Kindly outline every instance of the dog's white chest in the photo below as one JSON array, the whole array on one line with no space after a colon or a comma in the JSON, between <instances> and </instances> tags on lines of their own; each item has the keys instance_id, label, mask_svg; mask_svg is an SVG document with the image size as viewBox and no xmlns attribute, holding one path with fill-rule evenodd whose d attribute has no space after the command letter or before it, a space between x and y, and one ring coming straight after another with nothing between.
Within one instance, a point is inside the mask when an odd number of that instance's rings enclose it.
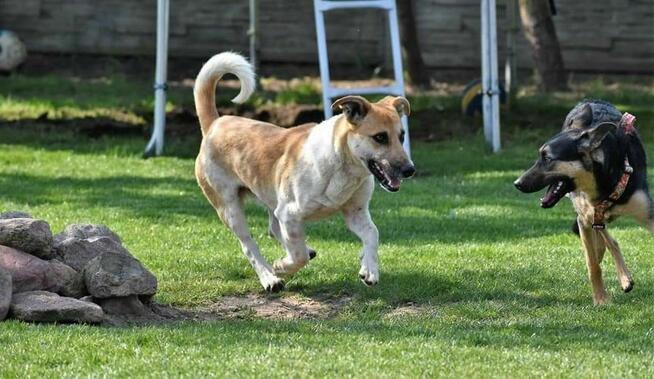
<instances>
[{"instance_id":1,"label":"dog's white chest","mask_svg":"<svg viewBox=\"0 0 654 379\"><path fill-rule=\"evenodd\" d=\"M360 188L363 181L359 178L354 178L344 171L340 171L331 177L325 188L323 195L324 201L324 205L339 207L349 200L356 191Z\"/></svg>"}]
</instances>

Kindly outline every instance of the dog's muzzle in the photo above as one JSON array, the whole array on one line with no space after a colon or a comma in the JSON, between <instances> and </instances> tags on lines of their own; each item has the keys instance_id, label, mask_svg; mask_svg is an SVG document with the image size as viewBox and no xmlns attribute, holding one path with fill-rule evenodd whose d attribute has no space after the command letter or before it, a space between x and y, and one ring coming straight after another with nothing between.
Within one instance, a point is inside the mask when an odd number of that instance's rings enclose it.
<instances>
[{"instance_id":1,"label":"dog's muzzle","mask_svg":"<svg viewBox=\"0 0 654 379\"><path fill-rule=\"evenodd\" d=\"M414 166L410 163L404 165L398 168L395 166L391 165L386 161L379 162L375 160L371 159L367 161L367 166L372 175L376 178L382 188L390 192L397 192L400 188L402 180L414 176L416 171Z\"/></svg>"}]
</instances>

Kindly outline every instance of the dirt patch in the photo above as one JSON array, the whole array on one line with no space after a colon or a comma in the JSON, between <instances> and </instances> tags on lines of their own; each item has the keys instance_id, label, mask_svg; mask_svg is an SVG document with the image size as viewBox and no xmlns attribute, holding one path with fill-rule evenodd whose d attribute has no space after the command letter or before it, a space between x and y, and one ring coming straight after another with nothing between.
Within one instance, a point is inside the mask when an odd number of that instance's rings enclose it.
<instances>
[{"instance_id":1,"label":"dirt patch","mask_svg":"<svg viewBox=\"0 0 654 379\"><path fill-rule=\"evenodd\" d=\"M251 319L278 320L323 320L335 317L341 313L355 299L351 296L329 297L325 296L303 297L298 295L278 296L259 294L248 294L239 296L224 296L211 305L192 309L177 308L172 306L153 303L146 304L148 311L130 315L114 316L109 317L104 325L113 326L166 324L184 321L205 321ZM382 317L386 320L400 320L408 318L425 316L430 317L438 315L436 307L430 305L408 302L389 309Z\"/></svg>"},{"instance_id":2,"label":"dirt patch","mask_svg":"<svg viewBox=\"0 0 654 379\"><path fill-rule=\"evenodd\" d=\"M145 304L146 310L118 316L114 315L107 316L105 325L112 326L163 324L185 321L205 321L254 318L272 320L327 319L335 316L352 301L352 297L347 296L335 298L321 297L301 297L297 295L287 296L268 296L260 294L249 294L241 296L226 296L221 298L213 304L204 307L192 309L177 308L172 306L154 303Z\"/></svg>"},{"instance_id":3,"label":"dirt patch","mask_svg":"<svg viewBox=\"0 0 654 379\"><path fill-rule=\"evenodd\" d=\"M326 298L306 298L295 295L286 297L270 297L261 295L252 294L244 296L227 296L222 298L216 303L204 310L210 314L220 315L220 317L229 319L253 317L267 319L285 320L298 319L324 319L332 317L339 313L341 309L351 302L352 297Z\"/></svg>"}]
</instances>

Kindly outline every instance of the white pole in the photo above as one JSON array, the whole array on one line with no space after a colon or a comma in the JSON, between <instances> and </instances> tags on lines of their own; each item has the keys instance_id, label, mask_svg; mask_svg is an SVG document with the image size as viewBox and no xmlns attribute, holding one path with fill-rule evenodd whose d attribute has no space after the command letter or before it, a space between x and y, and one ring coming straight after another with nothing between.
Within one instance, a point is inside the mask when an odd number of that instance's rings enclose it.
<instances>
[{"instance_id":1,"label":"white pole","mask_svg":"<svg viewBox=\"0 0 654 379\"><path fill-rule=\"evenodd\" d=\"M322 93L325 119L328 119L332 117L333 113L331 109L331 92L328 54L327 49L323 10L321 6L321 0L314 0L314 10L316 29L320 71L322 87Z\"/></svg>"},{"instance_id":2,"label":"white pole","mask_svg":"<svg viewBox=\"0 0 654 379\"><path fill-rule=\"evenodd\" d=\"M168 40L169 20L169 0L158 0L157 5L157 31L156 64L155 81L154 85L155 95L154 118L154 127L152 136L146 148L144 155L147 157L162 154L164 145L165 115L166 96L167 84L166 82L167 72Z\"/></svg>"},{"instance_id":3,"label":"white pole","mask_svg":"<svg viewBox=\"0 0 654 379\"><path fill-rule=\"evenodd\" d=\"M391 42L393 61L395 86L404 94L404 85L400 38L397 14L395 1L393 0L389 5L391 6L388 12L388 18L390 25L390 32ZM408 123L407 116L402 116L402 122L405 135L403 146L407 154L411 157Z\"/></svg>"},{"instance_id":4,"label":"white pole","mask_svg":"<svg viewBox=\"0 0 654 379\"><path fill-rule=\"evenodd\" d=\"M501 149L500 135L499 112L499 85L497 55L496 16L495 0L481 0L481 22L482 26L481 30L482 48L482 87L484 131L487 142L491 145L493 152L497 152Z\"/></svg>"},{"instance_id":5,"label":"white pole","mask_svg":"<svg viewBox=\"0 0 654 379\"><path fill-rule=\"evenodd\" d=\"M258 0L249 0L249 10L250 26L248 32L249 37L250 41L250 62L254 67L256 72L258 67L257 54L257 46L258 12Z\"/></svg>"}]
</instances>

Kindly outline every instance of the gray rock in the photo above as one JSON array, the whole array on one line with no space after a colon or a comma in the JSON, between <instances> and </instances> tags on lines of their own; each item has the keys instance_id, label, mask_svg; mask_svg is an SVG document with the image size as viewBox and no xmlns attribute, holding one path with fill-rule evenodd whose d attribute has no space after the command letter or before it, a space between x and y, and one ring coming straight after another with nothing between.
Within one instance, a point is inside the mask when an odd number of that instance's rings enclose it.
<instances>
[{"instance_id":1,"label":"gray rock","mask_svg":"<svg viewBox=\"0 0 654 379\"><path fill-rule=\"evenodd\" d=\"M33 322L58 322L99 323L104 320L104 314L101 308L95 304L81 301L73 298L63 297L53 293L44 291L33 291L14 294L11 305L11 312L12 316L19 320Z\"/></svg>"},{"instance_id":2,"label":"gray rock","mask_svg":"<svg viewBox=\"0 0 654 379\"><path fill-rule=\"evenodd\" d=\"M152 295L156 293L157 285L157 278L151 273L136 259L128 255L112 252L106 252L100 256L96 257L86 265L83 272L85 283L89 293L96 298L123 297L134 295Z\"/></svg>"},{"instance_id":3,"label":"gray rock","mask_svg":"<svg viewBox=\"0 0 654 379\"><path fill-rule=\"evenodd\" d=\"M33 217L29 213L20 211L7 211L9 212L4 212L0 213L0 219L4 219L23 218L27 218L32 219Z\"/></svg>"},{"instance_id":4,"label":"gray rock","mask_svg":"<svg viewBox=\"0 0 654 379\"><path fill-rule=\"evenodd\" d=\"M0 321L4 320L8 313L11 302L12 296L12 280L10 273L0 267Z\"/></svg>"},{"instance_id":5,"label":"gray rock","mask_svg":"<svg viewBox=\"0 0 654 379\"><path fill-rule=\"evenodd\" d=\"M87 239L95 237L106 237L115 241L119 244L122 244L120 237L106 226L101 224L70 224L61 232L54 236L54 240L55 244L59 244L68 238Z\"/></svg>"},{"instance_id":6,"label":"gray rock","mask_svg":"<svg viewBox=\"0 0 654 379\"><path fill-rule=\"evenodd\" d=\"M106 253L115 253L131 257L131 255L120 243L109 237L93 237L85 239L80 239L72 237L59 242L54 245L55 255L66 264L78 271L82 271L87 264L93 259Z\"/></svg>"},{"instance_id":7,"label":"gray rock","mask_svg":"<svg viewBox=\"0 0 654 379\"><path fill-rule=\"evenodd\" d=\"M78 298L82 297L87 294L84 282L84 279L82 274L65 264L55 259L50 261L50 270L49 275L54 278L58 282L58 286L53 287L55 292L64 296Z\"/></svg>"},{"instance_id":8,"label":"gray rock","mask_svg":"<svg viewBox=\"0 0 654 379\"><path fill-rule=\"evenodd\" d=\"M68 266L56 260L46 261L34 256L12 248L0 245L0 268L4 268L12 276L13 290L14 293L38 290L42 290L59 293L65 296L80 297L86 293L84 286L84 282L81 274Z\"/></svg>"},{"instance_id":9,"label":"gray rock","mask_svg":"<svg viewBox=\"0 0 654 379\"><path fill-rule=\"evenodd\" d=\"M48 223L42 220L37 220L29 218L12 218L10 219L0 219L0 245L3 245L15 248L44 259L48 259L52 258L53 236Z\"/></svg>"}]
</instances>

